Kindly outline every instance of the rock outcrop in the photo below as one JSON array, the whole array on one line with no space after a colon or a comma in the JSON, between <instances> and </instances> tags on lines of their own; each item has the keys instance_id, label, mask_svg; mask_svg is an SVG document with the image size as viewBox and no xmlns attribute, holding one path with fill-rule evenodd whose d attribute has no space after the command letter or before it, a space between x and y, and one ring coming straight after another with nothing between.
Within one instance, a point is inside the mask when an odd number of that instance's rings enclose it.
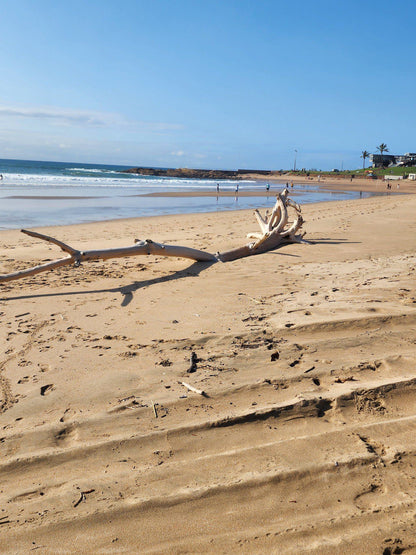
<instances>
[{"instance_id":1,"label":"rock outcrop","mask_svg":"<svg viewBox=\"0 0 416 555\"><path fill-rule=\"evenodd\" d=\"M222 179L242 179L249 173L253 173L253 170L217 170L195 169L184 168L170 169L149 168L143 167L136 167L124 171L124 173L132 173L147 176L177 177L181 178L200 179ZM269 175L273 172L265 171L257 171L254 173L260 173L263 175Z\"/></svg>"}]
</instances>

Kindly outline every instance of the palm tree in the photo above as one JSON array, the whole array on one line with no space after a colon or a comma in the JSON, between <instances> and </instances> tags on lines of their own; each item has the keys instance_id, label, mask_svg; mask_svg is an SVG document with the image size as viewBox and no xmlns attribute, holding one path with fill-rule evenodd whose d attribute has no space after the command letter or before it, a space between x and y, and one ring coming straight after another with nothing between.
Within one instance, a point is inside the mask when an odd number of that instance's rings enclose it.
<instances>
[{"instance_id":1,"label":"palm tree","mask_svg":"<svg viewBox=\"0 0 416 555\"><path fill-rule=\"evenodd\" d=\"M385 152L389 152L389 150L386 144L385 143L381 143L380 145L375 148L380 152L380 154L382 157L382 165L384 168L384 162L383 153Z\"/></svg>"},{"instance_id":2,"label":"palm tree","mask_svg":"<svg viewBox=\"0 0 416 555\"><path fill-rule=\"evenodd\" d=\"M365 159L368 158L369 158L370 154L368 151L364 150L363 152L362 150L361 158L363 158L363 171L365 168Z\"/></svg>"}]
</instances>

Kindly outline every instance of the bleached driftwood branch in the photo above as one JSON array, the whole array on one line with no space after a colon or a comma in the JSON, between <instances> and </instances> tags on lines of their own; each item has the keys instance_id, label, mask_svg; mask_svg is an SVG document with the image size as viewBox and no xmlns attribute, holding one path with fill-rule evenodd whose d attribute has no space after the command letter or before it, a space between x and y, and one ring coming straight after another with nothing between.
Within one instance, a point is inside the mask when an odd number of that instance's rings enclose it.
<instances>
[{"instance_id":1,"label":"bleached driftwood branch","mask_svg":"<svg viewBox=\"0 0 416 555\"><path fill-rule=\"evenodd\" d=\"M72 265L79 266L81 262L92 260L126 257L140 255L156 255L188 258L199 261L216 261L216 257L209 253L186 247L166 245L156 243L149 239L142 241L136 240L136 244L132 246L110 249L82 251L77 250L54 238L43 234L27 230L21 230L23 233L46 241L55 244L70 255L64 258L34 267L8 274L0 276L0 283L11 281L68 265Z\"/></svg>"},{"instance_id":2,"label":"bleached driftwood branch","mask_svg":"<svg viewBox=\"0 0 416 555\"><path fill-rule=\"evenodd\" d=\"M303 235L296 235L303 223L300 206L287 197L290 192L286 189L278 195L276 203L270 215L263 218L257 209L255 215L260 226L261 233L251 233L247 236L256 240L242 247L220 253L212 254L208 252L186 247L160 244L148 239L141 241L136 239L136 244L132 246L109 249L80 251L52 237L37 232L26 230L20 230L25 234L59 246L64 252L69 253L67 257L16 272L0 275L0 283L11 281L34 275L38 273L69 265L79 266L81 262L92 260L116 258L143 255L154 255L189 258L198 261L215 262L219 261L225 262L248 256L265 252L274 249L281 244L293 242L303 242ZM293 209L295 213L294 221L289 223L288 207Z\"/></svg>"}]
</instances>

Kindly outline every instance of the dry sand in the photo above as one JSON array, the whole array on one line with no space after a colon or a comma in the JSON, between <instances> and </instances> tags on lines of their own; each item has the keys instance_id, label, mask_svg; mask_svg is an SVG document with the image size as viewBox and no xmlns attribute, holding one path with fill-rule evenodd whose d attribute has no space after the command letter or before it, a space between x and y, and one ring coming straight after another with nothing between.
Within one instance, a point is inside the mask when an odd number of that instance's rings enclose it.
<instances>
[{"instance_id":1,"label":"dry sand","mask_svg":"<svg viewBox=\"0 0 416 555\"><path fill-rule=\"evenodd\" d=\"M224 264L191 263L183 259L144 257L89 263L1 285L0 302L2 355L0 361L0 553L234 553L387 554L416 552L415 408L416 394L416 197L411 194L304 206L308 245L290 245L269 253ZM80 249L129 245L137 237L213 251L244 244L246 232L257 231L253 214L245 211L117 221L42 230ZM0 273L62 256L58 248L13 231L0 232ZM206 398L186 390L182 380L206 392ZM195 373L188 373L192 351L198 356Z\"/></svg>"}]
</instances>

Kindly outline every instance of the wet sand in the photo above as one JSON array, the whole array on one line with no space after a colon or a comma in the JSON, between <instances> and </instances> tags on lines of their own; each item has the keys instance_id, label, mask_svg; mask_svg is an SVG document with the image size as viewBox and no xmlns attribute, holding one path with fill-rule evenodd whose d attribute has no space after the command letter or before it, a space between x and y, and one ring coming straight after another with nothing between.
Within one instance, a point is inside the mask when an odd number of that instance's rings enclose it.
<instances>
[{"instance_id":1,"label":"wet sand","mask_svg":"<svg viewBox=\"0 0 416 555\"><path fill-rule=\"evenodd\" d=\"M351 179L347 177L326 176L319 179L317 177L297 176L275 176L265 179L259 175L255 174L249 174L247 178L252 178L261 181L279 182L284 184L293 182L296 189L296 184L301 184L305 185L318 186L322 189L335 190L358 191L378 193L387 191L387 183L389 182L391 186L390 193L416 193L416 182L408 179L404 180L389 180L361 178L355 178Z\"/></svg>"},{"instance_id":2,"label":"wet sand","mask_svg":"<svg viewBox=\"0 0 416 555\"><path fill-rule=\"evenodd\" d=\"M387 181L379 179L376 180L356 178L352 180L348 178L325 177L320 179L300 176L293 177L277 176L264 176L256 174L248 174L246 177L255 181L271 185L268 191L265 186L261 189L250 187L250 184L244 183L239 185L238 196L260 196L258 197L270 196L283 189L287 184L290 191L295 194L309 186L313 190L317 190L317 192L334 191L347 191L362 192L378 194L384 194L388 192L391 194L403 193L410 194L416 193L416 181L407 180L389 181L392 189L387 189ZM237 192L233 189L215 191L215 181L211 190L207 189L203 191L169 192L165 192L149 193L143 196L152 196L156 197L163 196L169 197L204 196L235 196Z\"/></svg>"},{"instance_id":3,"label":"wet sand","mask_svg":"<svg viewBox=\"0 0 416 555\"><path fill-rule=\"evenodd\" d=\"M0 376L0 553L16 553L208 553L373 554L415 551L415 486L416 314L415 279L416 259L416 196L395 195L303 206L307 244L289 245L268 253L224 264L192 263L182 258L142 257L86 263L78 268L68 267L0 286L1 343ZM82 250L130 245L138 237L215 252L245 244L245 235L258 227L250 210L122 220L42 229L46 233ZM6 273L63 256L58 248L12 230L0 231L0 273ZM206 392L206 397L188 390L182 381ZM196 353L196 371L189 373L191 354Z\"/></svg>"}]
</instances>

